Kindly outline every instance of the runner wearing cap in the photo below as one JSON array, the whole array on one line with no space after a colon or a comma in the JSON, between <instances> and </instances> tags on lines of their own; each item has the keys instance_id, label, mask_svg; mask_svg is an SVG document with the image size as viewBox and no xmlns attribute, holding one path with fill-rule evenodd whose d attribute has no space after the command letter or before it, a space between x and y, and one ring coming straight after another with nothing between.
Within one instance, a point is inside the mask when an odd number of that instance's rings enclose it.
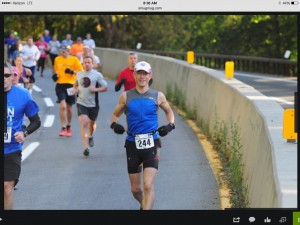
<instances>
[{"instance_id":1,"label":"runner wearing cap","mask_svg":"<svg viewBox=\"0 0 300 225\"><path fill-rule=\"evenodd\" d=\"M12 72L13 70L12 79L12 84L16 86L18 86L19 78L20 78L20 74L19 70L16 66L12 66Z\"/></svg>"},{"instance_id":2,"label":"runner wearing cap","mask_svg":"<svg viewBox=\"0 0 300 225\"><path fill-rule=\"evenodd\" d=\"M85 56L83 59L83 64L84 70L77 73L76 81L74 85L73 94L77 94L79 90L77 101L77 106L78 118L80 122L81 126L81 138L83 143L84 149L83 155L89 156L90 152L90 147L94 146L93 134L96 129L96 122L98 115L99 110L99 106L98 93L107 91L107 83L104 79L102 74L93 69L93 58L90 56Z\"/></svg>"},{"instance_id":3,"label":"runner wearing cap","mask_svg":"<svg viewBox=\"0 0 300 225\"><path fill-rule=\"evenodd\" d=\"M76 73L83 70L80 62L78 58L70 55L70 46L66 46L62 45L61 50L61 55L55 58L54 64L54 68L55 74L53 74L52 79L56 82L56 86L55 90L60 106L60 119L62 127L59 133L59 136L64 136L71 137L72 133L71 132L72 108L72 105L75 104L75 95L69 96L66 89L73 87L76 77Z\"/></svg>"},{"instance_id":4,"label":"runner wearing cap","mask_svg":"<svg viewBox=\"0 0 300 225\"><path fill-rule=\"evenodd\" d=\"M124 91L127 91L133 88L135 88L136 85L135 80L133 75L134 71L134 67L138 60L138 56L136 52L129 52L127 57L128 67L124 68L120 73L116 81L115 86L115 90L116 92L120 90L122 86L123 84L124 86ZM151 86L153 79L151 78L149 82L149 86Z\"/></svg>"},{"instance_id":5,"label":"runner wearing cap","mask_svg":"<svg viewBox=\"0 0 300 225\"><path fill-rule=\"evenodd\" d=\"M159 136L164 136L166 135L175 128L174 121L174 114L163 93L149 88L149 82L152 77L151 67L149 63L143 61L137 63L134 68L134 77L136 84L135 88L121 94L119 98L119 101L111 117L111 128L118 134L122 134L125 132L125 128L120 124L118 122L122 114L126 109L126 117L128 129L125 145L127 157L127 166L131 187L131 191L134 197L141 205L141 209L148 210L153 208L154 200L154 183L158 168L159 160L159 154L161 143ZM158 128L158 117L157 113L158 107L162 108L165 113L168 125L162 126ZM143 163L143 175L142 172L141 163ZM143 187L141 187L141 183L143 183Z\"/></svg>"}]
</instances>

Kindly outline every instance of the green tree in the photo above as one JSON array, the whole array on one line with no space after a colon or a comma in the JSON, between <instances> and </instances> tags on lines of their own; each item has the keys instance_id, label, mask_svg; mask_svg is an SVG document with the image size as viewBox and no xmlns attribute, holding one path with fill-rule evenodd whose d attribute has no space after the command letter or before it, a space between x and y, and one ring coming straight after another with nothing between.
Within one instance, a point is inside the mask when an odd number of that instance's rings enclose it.
<instances>
[{"instance_id":1,"label":"green tree","mask_svg":"<svg viewBox=\"0 0 300 225\"><path fill-rule=\"evenodd\" d=\"M78 35L84 38L86 33L90 32L97 46L114 48L129 49L134 49L139 41L142 43L142 49L151 50L158 50L186 52L188 50L204 53L224 54L254 56L278 58L282 58L286 50L292 51L291 59L297 60L297 15L196 15L101 15L5 15L4 20L4 30L7 35L10 30L16 30L21 38L24 39L30 34L35 40L43 33L44 29L50 30L51 34L57 34L59 40L64 39L66 34L71 33L74 40Z\"/></svg>"}]
</instances>

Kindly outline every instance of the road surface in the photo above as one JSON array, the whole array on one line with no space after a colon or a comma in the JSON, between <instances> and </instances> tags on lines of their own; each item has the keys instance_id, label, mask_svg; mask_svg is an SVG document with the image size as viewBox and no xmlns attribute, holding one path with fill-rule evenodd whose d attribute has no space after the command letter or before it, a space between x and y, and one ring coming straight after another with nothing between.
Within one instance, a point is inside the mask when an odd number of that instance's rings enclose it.
<instances>
[{"instance_id":1,"label":"road surface","mask_svg":"<svg viewBox=\"0 0 300 225\"><path fill-rule=\"evenodd\" d=\"M90 157L83 157L83 147L80 137L80 128L75 105L73 108L72 137L59 137L58 133L61 127L59 119L59 104L55 103L56 99L54 90L55 85L51 78L51 73L49 69L44 73L44 77L39 77L39 73L36 73L36 86L33 95L41 110L42 126L38 131L27 138L24 147L23 153L22 170L19 183L15 192L15 209L26 209L33 210L37 209L104 210L139 210L139 204L131 195L127 171L125 150L124 145L125 135L116 135L110 128L109 120L121 92L115 93L114 88L114 81L108 79L109 91L100 94L100 110L97 125L97 129L94 135L95 145L92 149ZM175 119L176 129L162 139L161 158L155 186L155 200L154 209L160 210L167 209L173 210L178 209L188 210L215 209L220 209L220 202L217 183L209 163L197 138L185 121L175 112ZM159 125L166 124L163 111L159 109ZM121 117L121 123L125 125L125 118Z\"/></svg>"}]
</instances>

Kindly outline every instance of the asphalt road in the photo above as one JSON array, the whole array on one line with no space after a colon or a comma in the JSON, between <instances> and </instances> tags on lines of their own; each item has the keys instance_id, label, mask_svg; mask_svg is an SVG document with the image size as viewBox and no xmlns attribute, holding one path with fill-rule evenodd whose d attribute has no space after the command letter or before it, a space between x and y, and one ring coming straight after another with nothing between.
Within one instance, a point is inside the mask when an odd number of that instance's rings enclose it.
<instances>
[{"instance_id":1,"label":"asphalt road","mask_svg":"<svg viewBox=\"0 0 300 225\"><path fill-rule=\"evenodd\" d=\"M235 78L253 87L265 95L277 101L284 109L289 108L294 108L294 94L297 90L297 78L283 77L279 77L263 75L251 74L247 73L235 72L234 75Z\"/></svg>"},{"instance_id":2,"label":"asphalt road","mask_svg":"<svg viewBox=\"0 0 300 225\"><path fill-rule=\"evenodd\" d=\"M56 99L54 89L55 85L51 78L51 73L48 69L43 78L36 74L36 87L33 96L40 108L40 113L42 120L42 126L38 131L27 138L24 147L23 154L22 171L18 188L15 192L15 209L24 209L35 210L39 209L102 210L139 210L139 204L131 195L128 178L124 145L125 135L117 135L109 128L110 124L109 120L120 94L114 91L114 81L108 80L109 90L100 94L100 110L97 125L97 129L94 135L95 145L92 149L90 157L83 157L83 147L80 137L80 128L75 105L73 109L73 117L72 126L73 136L69 138L57 136L61 127L59 119L59 105L55 103ZM217 183L209 163L197 138L185 121L175 112L175 119L176 129L162 139L161 158L155 186L155 200L154 209L160 210L167 209L173 210L178 209L220 209L220 202ZM159 109L159 125L166 124L163 112ZM125 120L122 116L121 123L125 124Z\"/></svg>"}]
</instances>

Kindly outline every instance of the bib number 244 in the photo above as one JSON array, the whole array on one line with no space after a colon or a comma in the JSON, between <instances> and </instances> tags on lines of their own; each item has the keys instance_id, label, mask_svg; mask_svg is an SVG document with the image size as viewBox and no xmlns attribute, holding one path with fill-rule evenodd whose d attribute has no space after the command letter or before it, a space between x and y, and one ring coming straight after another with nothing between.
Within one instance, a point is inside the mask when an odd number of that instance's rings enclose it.
<instances>
[{"instance_id":1,"label":"bib number 244","mask_svg":"<svg viewBox=\"0 0 300 225\"><path fill-rule=\"evenodd\" d=\"M142 135L137 135L135 136L135 140L136 148L139 149L146 149L154 147L154 142L153 135L149 134L140 134Z\"/></svg>"}]
</instances>

